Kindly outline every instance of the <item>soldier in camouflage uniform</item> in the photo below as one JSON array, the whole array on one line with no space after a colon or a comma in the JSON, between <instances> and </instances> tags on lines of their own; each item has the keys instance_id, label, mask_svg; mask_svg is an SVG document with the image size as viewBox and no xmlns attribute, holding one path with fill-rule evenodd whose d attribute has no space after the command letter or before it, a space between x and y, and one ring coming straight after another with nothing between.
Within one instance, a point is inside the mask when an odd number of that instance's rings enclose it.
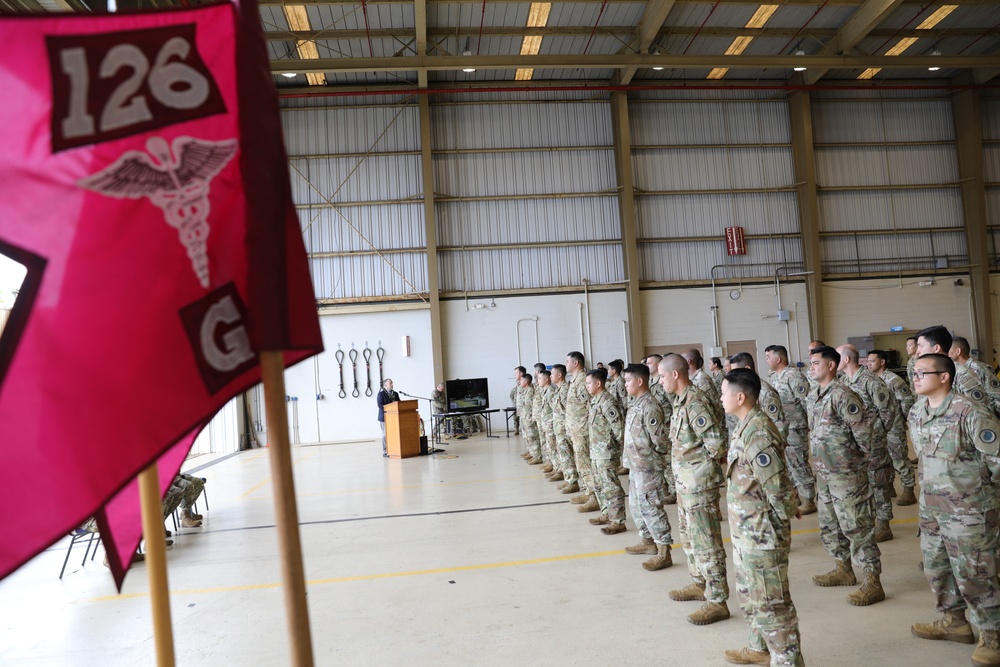
<instances>
[{"instance_id":1,"label":"soldier in camouflage uniform","mask_svg":"<svg viewBox=\"0 0 1000 667\"><path fill-rule=\"evenodd\" d=\"M712 379L703 369L704 361L700 351L696 348L690 348L681 355L688 363L688 376L691 383L698 388L708 397L717 417L724 439L728 441L729 422L721 404L721 397L718 389Z\"/></svg>"},{"instance_id":2,"label":"soldier in camouflage uniform","mask_svg":"<svg viewBox=\"0 0 1000 667\"><path fill-rule=\"evenodd\" d=\"M787 447L785 451L785 460L802 502L800 510L803 515L808 515L816 512L814 475L809 463L808 399L809 393L809 383L798 369L789 365L787 349L780 345L771 345L765 349L765 358L771 371L769 379L779 395L788 425Z\"/></svg>"},{"instance_id":3,"label":"soldier in camouflage uniform","mask_svg":"<svg viewBox=\"0 0 1000 667\"><path fill-rule=\"evenodd\" d=\"M774 387L758 375L761 386L757 402L762 411L769 417L779 431L782 443L786 443L789 430L780 396ZM756 374L755 362L750 354L744 352L733 355L730 366L734 369L740 368L750 370Z\"/></svg>"},{"instance_id":4,"label":"soldier in camouflage uniform","mask_svg":"<svg viewBox=\"0 0 1000 667\"><path fill-rule=\"evenodd\" d=\"M782 437L757 403L760 385L758 375L748 369L736 369L725 377L722 399L725 410L739 419L729 444L727 503L738 597L749 627L748 647L723 652L725 659L730 663L799 667L805 664L801 654L797 614L788 588L788 567L791 538L790 517L800 517L798 495L785 469L783 452L785 448Z\"/></svg>"},{"instance_id":5,"label":"soldier in camouflage uniform","mask_svg":"<svg viewBox=\"0 0 1000 667\"><path fill-rule=\"evenodd\" d=\"M663 470L669 463L667 456L669 452L662 408L649 391L649 369L641 364L629 364L624 373L627 392L632 399L625 421L623 443L623 464L629 468L629 506L641 539L639 543L624 550L631 554L651 554L652 558L643 563L644 570L655 571L672 566L670 550L672 542L671 527L663 505L665 490Z\"/></svg>"},{"instance_id":6,"label":"soldier in camouflage uniform","mask_svg":"<svg viewBox=\"0 0 1000 667\"><path fill-rule=\"evenodd\" d=\"M674 396L670 433L673 466L679 499L678 506L679 531L693 583L686 587L669 593L671 599L679 601L692 600L705 601L700 609L688 616L690 622L697 625L706 625L731 617L727 603L729 592L726 576L726 558L721 535L720 488L724 483L722 468L727 452L726 442L719 425L720 420L711 403L711 399L692 383L688 376L688 362L680 355L670 354L659 363L659 371L664 388Z\"/></svg>"},{"instance_id":7,"label":"soldier in camouflage uniform","mask_svg":"<svg viewBox=\"0 0 1000 667\"><path fill-rule=\"evenodd\" d=\"M812 581L820 586L856 585L856 579L851 562L852 555L857 557L864 570L865 580L861 588L848 596L848 602L858 606L866 606L884 600L885 595L880 582L881 565L879 548L874 539L874 505L868 474L870 435L861 398L835 378L841 357L833 348L821 346L813 349L810 358L810 373L818 385L811 393L810 432L811 456L816 475L821 538L827 551L838 561L836 569L826 574L814 576Z\"/></svg>"},{"instance_id":8,"label":"soldier in camouflage uniform","mask_svg":"<svg viewBox=\"0 0 1000 667\"><path fill-rule=\"evenodd\" d=\"M586 387L592 398L591 402L589 431L590 451L595 477L595 489L601 512L600 516L590 520L592 525L601 525L603 534L610 535L625 532L625 496L617 472L621 456L624 422L624 414L618 401L606 388L607 372L602 369L589 371L586 380Z\"/></svg>"},{"instance_id":9,"label":"soldier in camouflage uniform","mask_svg":"<svg viewBox=\"0 0 1000 667\"><path fill-rule=\"evenodd\" d=\"M571 502L575 504L588 504L591 500L595 500L592 464L590 459L588 426L589 422L590 397L586 389L586 375L587 371L583 354L577 351L567 354L566 365L571 377L565 402L566 410L566 427L572 442L581 494L572 498Z\"/></svg>"},{"instance_id":10,"label":"soldier in camouflage uniform","mask_svg":"<svg viewBox=\"0 0 1000 667\"><path fill-rule=\"evenodd\" d=\"M899 409L895 397L885 384L867 369L860 366L858 350L852 345L845 345L836 349L841 356L839 369L844 374L843 382L861 398L865 405L865 416L868 422L871 439L869 449L869 479L876 506L876 517L875 540L879 543L893 539L890 524L893 514L890 494L893 478L892 460L889 453L887 434Z\"/></svg>"},{"instance_id":11,"label":"soldier in camouflage uniform","mask_svg":"<svg viewBox=\"0 0 1000 667\"><path fill-rule=\"evenodd\" d=\"M527 460L530 465L538 465L542 463L539 434L536 429L533 413L533 407L535 392L531 375L526 374L521 377L521 389L518 395L519 402L518 411L521 416L521 435L526 445L528 456Z\"/></svg>"},{"instance_id":12,"label":"soldier in camouflage uniform","mask_svg":"<svg viewBox=\"0 0 1000 667\"><path fill-rule=\"evenodd\" d=\"M558 489L567 495L579 492L578 477L572 445L566 429L565 418L565 401L569 388L569 384L566 380L566 367L562 364L554 364L551 371L554 391L551 402L553 414L553 430L556 446L556 452L559 464L557 469L548 478L555 482L565 480Z\"/></svg>"},{"instance_id":13,"label":"soldier in camouflage uniform","mask_svg":"<svg viewBox=\"0 0 1000 667\"><path fill-rule=\"evenodd\" d=\"M709 361L709 369L708 373L716 387L717 392L721 395L722 383L726 374L726 373L723 369L723 361L718 357L712 357Z\"/></svg>"},{"instance_id":14,"label":"soldier in camouflage uniform","mask_svg":"<svg viewBox=\"0 0 1000 667\"><path fill-rule=\"evenodd\" d=\"M624 368L624 362L620 359L616 359L608 363L608 381L606 388L618 401L623 413L627 411L629 400L625 387L622 375ZM627 474L627 468L622 467L620 451L616 459L617 471L619 475Z\"/></svg>"},{"instance_id":15,"label":"soldier in camouflage uniform","mask_svg":"<svg viewBox=\"0 0 1000 667\"><path fill-rule=\"evenodd\" d=\"M927 354L943 354L948 357L953 341L952 334L943 326L937 325L921 330L917 335L917 357ZM963 365L956 365L956 374L953 380L953 388L960 393L989 409L989 404L986 390L980 383L976 375Z\"/></svg>"},{"instance_id":16,"label":"soldier in camouflage uniform","mask_svg":"<svg viewBox=\"0 0 1000 667\"><path fill-rule=\"evenodd\" d=\"M986 392L986 404L996 417L1000 417L1000 381L989 366L971 358L971 349L967 338L955 336L948 356L955 362L956 366L964 366L979 382Z\"/></svg>"},{"instance_id":17,"label":"soldier in camouflage uniform","mask_svg":"<svg viewBox=\"0 0 1000 667\"><path fill-rule=\"evenodd\" d=\"M513 416L515 434L520 434L520 415L517 409L518 405L518 394L520 391L520 378L526 373L526 369L522 366L519 366L514 369L515 386L511 389L510 394L511 405L515 407L514 418ZM521 458L524 458L523 453Z\"/></svg>"},{"instance_id":18,"label":"soldier in camouflage uniform","mask_svg":"<svg viewBox=\"0 0 1000 667\"><path fill-rule=\"evenodd\" d=\"M972 665L1000 665L1000 588L997 577L997 552L1000 547L1000 449L1000 424L988 410L953 391L952 378L956 365L942 354L920 356L914 366L914 378L918 399L909 416L908 425L914 448L921 460L920 527L924 572L943 618L934 622L913 624L910 631L918 637L971 644L975 641L972 629L966 617L966 608L970 610L972 622L980 629L979 642L972 655Z\"/></svg>"},{"instance_id":19,"label":"soldier in camouflage uniform","mask_svg":"<svg viewBox=\"0 0 1000 667\"><path fill-rule=\"evenodd\" d=\"M664 505L676 504L676 490L673 470L671 463L669 429L672 413L672 397L667 393L662 384L658 369L658 365L663 357L657 354L653 354L646 357L644 362L649 371L649 391L660 406L665 420L664 432L667 436L667 464L664 469L666 495L664 499Z\"/></svg>"},{"instance_id":20,"label":"soldier in camouflage uniform","mask_svg":"<svg viewBox=\"0 0 1000 667\"><path fill-rule=\"evenodd\" d=\"M201 527L203 518L201 514L193 514L193 506L204 490L204 479L180 472L168 488L162 503L163 515L164 519L170 516L175 510L180 509L181 527Z\"/></svg>"},{"instance_id":21,"label":"soldier in camouflage uniform","mask_svg":"<svg viewBox=\"0 0 1000 667\"><path fill-rule=\"evenodd\" d=\"M918 357L917 348L917 339L915 336L907 337L906 344L906 352L908 356L907 369L907 374L908 382L911 392L914 391L913 374L913 368Z\"/></svg>"},{"instance_id":22,"label":"soldier in camouflage uniform","mask_svg":"<svg viewBox=\"0 0 1000 667\"><path fill-rule=\"evenodd\" d=\"M887 369L888 354L881 350L874 350L868 355L869 368L875 376L884 381L896 400L898 409L895 414L887 434L889 450L893 465L904 489L895 503L900 506L907 506L917 503L914 491L915 479L914 467L909 460L906 433L906 422L907 416L914 402L914 397L906 381L893 372Z\"/></svg>"},{"instance_id":23,"label":"soldier in camouflage uniform","mask_svg":"<svg viewBox=\"0 0 1000 667\"><path fill-rule=\"evenodd\" d=\"M538 385L536 392L536 402L535 415L540 428L541 449L545 463L541 469L547 474L554 472L558 463L555 442L552 401L555 389L551 384L551 371L543 369L537 373Z\"/></svg>"}]
</instances>

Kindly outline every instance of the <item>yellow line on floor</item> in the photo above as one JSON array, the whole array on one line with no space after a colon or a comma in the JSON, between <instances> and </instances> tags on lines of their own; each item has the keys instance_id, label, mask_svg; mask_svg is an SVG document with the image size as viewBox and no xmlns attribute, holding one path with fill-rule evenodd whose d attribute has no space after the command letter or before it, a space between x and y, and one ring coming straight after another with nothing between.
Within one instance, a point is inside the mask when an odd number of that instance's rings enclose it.
<instances>
[{"instance_id":1,"label":"yellow line on floor","mask_svg":"<svg viewBox=\"0 0 1000 667\"><path fill-rule=\"evenodd\" d=\"M364 493L378 491L388 491L406 489L432 488L461 485L492 483L502 481L507 481L529 479L535 479L536 475L528 475L518 477L463 481L431 484L409 485L405 485L386 487L376 487L339 491L304 493L296 493L297 497L321 496L338 495L353 493ZM252 500L265 500L270 499L267 497L259 497Z\"/></svg>"},{"instance_id":2,"label":"yellow line on floor","mask_svg":"<svg viewBox=\"0 0 1000 667\"><path fill-rule=\"evenodd\" d=\"M259 458L265 454L266 453L262 451L246 459L241 460L241 463L247 463L255 460Z\"/></svg>"},{"instance_id":3,"label":"yellow line on floor","mask_svg":"<svg viewBox=\"0 0 1000 667\"><path fill-rule=\"evenodd\" d=\"M263 486L271 482L272 478L273 477L269 476L266 479L254 486L240 496L238 497L242 500ZM314 453L310 453L302 456L292 462L293 466L301 462L301 461L314 455Z\"/></svg>"},{"instance_id":4,"label":"yellow line on floor","mask_svg":"<svg viewBox=\"0 0 1000 667\"><path fill-rule=\"evenodd\" d=\"M563 561L597 558L624 554L622 549L531 559L429 569L321 579L307 581L307 585L313 586L329 584L353 582L469 571L483 570L558 562ZM213 593L225 593L280 588L282 583L264 583L247 585L171 591L171 595L195 595ZM148 592L125 594L99 597L90 599L84 602L100 602L145 597L149 596ZM819 528L795 531L791 535L813 534L819 533ZM895 520L891 523L915 523L918 518ZM671 544L672 549L680 548L681 544ZM723 542L730 542L730 538L725 538Z\"/></svg>"}]
</instances>

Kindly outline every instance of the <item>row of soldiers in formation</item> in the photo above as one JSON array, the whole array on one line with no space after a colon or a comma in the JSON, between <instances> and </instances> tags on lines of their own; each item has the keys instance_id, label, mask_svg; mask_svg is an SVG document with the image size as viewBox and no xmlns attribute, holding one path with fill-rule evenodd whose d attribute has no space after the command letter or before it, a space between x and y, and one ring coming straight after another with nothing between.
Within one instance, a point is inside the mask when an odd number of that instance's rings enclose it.
<instances>
[{"instance_id":1,"label":"row of soldiers in formation","mask_svg":"<svg viewBox=\"0 0 1000 667\"><path fill-rule=\"evenodd\" d=\"M847 598L852 605L865 606L885 600L878 543L891 538L891 490L895 470L903 488L897 504L914 503L914 462L907 457L907 429L921 463L920 525L923 568L943 618L932 623L914 623L910 631L921 638L977 643L965 611L981 632L972 665L1000 665L1000 592L995 565L1000 538L1000 455L1000 380L969 359L968 343L939 325L923 330L908 343L910 384L886 369L887 353L874 351L862 367L856 347L846 345L835 349L815 340L810 344L809 379L788 362L787 350L779 344L765 348L771 382L760 379L748 353L717 361L714 375L705 372L699 350L644 358L642 365L611 361L606 369L587 370L582 353L570 352L564 366L536 364L534 377L518 366L518 385L512 393L529 464L542 465L549 480L564 482L560 487L583 512L601 512L589 521L608 535L625 532L625 495L618 476L628 470L628 503L641 539L627 553L651 555L642 565L651 572L671 566L671 528L664 506L677 502L679 531L692 584L669 593L672 600L704 602L687 620L703 626L729 618L726 558L721 535L720 489L725 484L739 604L750 627L748 646L723 654L733 664L803 665L797 617L788 588L787 568L791 537L790 518L818 511L822 542L836 562L833 571L812 577L818 586L856 586L853 557L865 575L862 585Z\"/></svg>"}]
</instances>

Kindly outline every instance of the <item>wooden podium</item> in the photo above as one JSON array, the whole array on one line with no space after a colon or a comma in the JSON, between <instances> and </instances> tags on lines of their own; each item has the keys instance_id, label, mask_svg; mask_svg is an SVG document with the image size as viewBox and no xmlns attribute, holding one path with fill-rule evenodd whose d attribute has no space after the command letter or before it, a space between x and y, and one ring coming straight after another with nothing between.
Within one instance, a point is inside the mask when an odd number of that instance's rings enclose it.
<instances>
[{"instance_id":1,"label":"wooden podium","mask_svg":"<svg viewBox=\"0 0 1000 667\"><path fill-rule=\"evenodd\" d=\"M420 445L418 404L416 400L394 402L384 406L387 452L390 458L406 458L420 455Z\"/></svg>"}]
</instances>

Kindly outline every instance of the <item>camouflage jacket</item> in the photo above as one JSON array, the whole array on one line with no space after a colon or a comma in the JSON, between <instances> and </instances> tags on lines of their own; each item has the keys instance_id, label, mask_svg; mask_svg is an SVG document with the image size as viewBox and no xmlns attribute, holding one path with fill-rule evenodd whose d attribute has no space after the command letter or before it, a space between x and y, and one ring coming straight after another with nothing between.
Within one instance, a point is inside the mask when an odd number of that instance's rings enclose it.
<instances>
[{"instance_id":1,"label":"camouflage jacket","mask_svg":"<svg viewBox=\"0 0 1000 667\"><path fill-rule=\"evenodd\" d=\"M519 417L520 413L518 407L519 402L518 400L518 396L520 392L520 385L518 384L513 387L510 392L509 395L512 407L515 407L515 412Z\"/></svg>"},{"instance_id":2,"label":"camouflage jacket","mask_svg":"<svg viewBox=\"0 0 1000 667\"><path fill-rule=\"evenodd\" d=\"M626 416L623 441L623 465L631 470L655 471L664 469L669 463L666 459L668 448L667 432L662 409L649 391L634 398Z\"/></svg>"},{"instance_id":3,"label":"camouflage jacket","mask_svg":"<svg viewBox=\"0 0 1000 667\"><path fill-rule=\"evenodd\" d=\"M569 384L568 393L565 400L566 426L570 428L575 425L583 425L587 423L591 397L586 388L586 381L587 369L581 368L573 377Z\"/></svg>"},{"instance_id":4,"label":"camouflage jacket","mask_svg":"<svg viewBox=\"0 0 1000 667\"><path fill-rule=\"evenodd\" d=\"M783 408L780 396L774 387L766 381L761 378L761 390L758 401L759 405L766 415L776 426L781 436L782 443L786 443L789 429L788 423Z\"/></svg>"},{"instance_id":5,"label":"camouflage jacket","mask_svg":"<svg viewBox=\"0 0 1000 667\"><path fill-rule=\"evenodd\" d=\"M915 355L910 356L907 363L907 372L908 382L911 392L915 390L913 382L913 374L915 365L918 355L914 354Z\"/></svg>"},{"instance_id":6,"label":"camouflage jacket","mask_svg":"<svg viewBox=\"0 0 1000 667\"><path fill-rule=\"evenodd\" d=\"M550 384L544 387L539 387L536 392L534 411L537 421L546 432L552 432L554 425L552 400L556 393L554 385Z\"/></svg>"},{"instance_id":7,"label":"camouflage jacket","mask_svg":"<svg viewBox=\"0 0 1000 667\"><path fill-rule=\"evenodd\" d=\"M629 404L630 398L627 394L624 381L620 375L606 385L606 390L608 391L618 400L619 404L623 410L627 410Z\"/></svg>"},{"instance_id":8,"label":"camouflage jacket","mask_svg":"<svg viewBox=\"0 0 1000 667\"><path fill-rule=\"evenodd\" d=\"M560 429L565 427L565 401L569 388L569 383L564 381L561 385L551 384L553 390L550 403L553 415L553 424L555 429Z\"/></svg>"},{"instance_id":9,"label":"camouflage jacket","mask_svg":"<svg viewBox=\"0 0 1000 667\"><path fill-rule=\"evenodd\" d=\"M828 476L851 476L868 471L870 434L863 401L856 393L836 379L830 382L825 389L818 385L811 393L810 432L810 449L812 466L816 473Z\"/></svg>"},{"instance_id":10,"label":"camouflage jacket","mask_svg":"<svg viewBox=\"0 0 1000 667\"><path fill-rule=\"evenodd\" d=\"M1000 445L1000 423L987 409L952 390L938 408L931 408L924 397L919 398L910 413L908 425L914 448L921 460L920 473L921 507L929 507L958 515L982 516L985 512L1000 508L998 485L1000 481L1000 457L997 450Z\"/></svg>"},{"instance_id":11,"label":"camouflage jacket","mask_svg":"<svg viewBox=\"0 0 1000 667\"><path fill-rule=\"evenodd\" d=\"M721 396L722 383L726 374L721 370L714 372L709 372L708 374L716 388L716 392Z\"/></svg>"},{"instance_id":12,"label":"camouflage jacket","mask_svg":"<svg viewBox=\"0 0 1000 667\"><path fill-rule=\"evenodd\" d=\"M605 390L592 397L590 410L589 437L590 455L592 459L610 460L622 450L624 423L624 415L617 399L609 391Z\"/></svg>"},{"instance_id":13,"label":"camouflage jacket","mask_svg":"<svg viewBox=\"0 0 1000 667\"><path fill-rule=\"evenodd\" d=\"M674 398L673 409L669 433L676 488L683 493L696 493L719 487L723 484L722 466L726 456L726 441L722 434L718 418L710 403L710 399L697 387L692 384Z\"/></svg>"},{"instance_id":14,"label":"camouflage jacket","mask_svg":"<svg viewBox=\"0 0 1000 667\"><path fill-rule=\"evenodd\" d=\"M989 366L971 358L966 362L966 366L973 375L975 375L986 392L986 404L996 417L1000 417L1000 381Z\"/></svg>"},{"instance_id":15,"label":"camouflage jacket","mask_svg":"<svg viewBox=\"0 0 1000 667\"><path fill-rule=\"evenodd\" d=\"M779 394L786 420L790 429L802 430L808 428L808 399L810 388L808 380L796 367L788 366L779 372L772 372L769 377L771 383Z\"/></svg>"},{"instance_id":16,"label":"camouflage jacket","mask_svg":"<svg viewBox=\"0 0 1000 667\"><path fill-rule=\"evenodd\" d=\"M533 407L535 391L536 387L532 384L528 384L526 387L522 387L518 393L518 399L519 403L517 407L517 412L522 419L530 422L534 421Z\"/></svg>"},{"instance_id":17,"label":"camouflage jacket","mask_svg":"<svg viewBox=\"0 0 1000 667\"><path fill-rule=\"evenodd\" d=\"M987 392L974 373L969 370L965 365L958 363L956 366L956 374L953 385L953 389L986 407L990 407L987 396Z\"/></svg>"},{"instance_id":18,"label":"camouflage jacket","mask_svg":"<svg viewBox=\"0 0 1000 667\"><path fill-rule=\"evenodd\" d=\"M790 549L791 535L790 519L797 513L799 499L796 489L790 479L783 460L783 439L772 422L758 405L747 414L733 430L729 445L727 477L728 481L727 496L728 516L733 546L746 551Z\"/></svg>"},{"instance_id":19,"label":"camouflage jacket","mask_svg":"<svg viewBox=\"0 0 1000 667\"><path fill-rule=\"evenodd\" d=\"M659 376L650 378L649 390L655 400L659 403L664 414L665 420L669 423L672 413L672 405L674 396L668 393L665 389L661 381Z\"/></svg>"},{"instance_id":20,"label":"camouflage jacket","mask_svg":"<svg viewBox=\"0 0 1000 667\"><path fill-rule=\"evenodd\" d=\"M436 389L431 393L431 398L434 412L438 414L447 412L447 404L445 392Z\"/></svg>"},{"instance_id":21,"label":"camouflage jacket","mask_svg":"<svg viewBox=\"0 0 1000 667\"><path fill-rule=\"evenodd\" d=\"M897 408L893 421L887 433L889 445L905 448L906 428L907 416L914 403L914 397L907 383L897 374L886 369L881 375L877 376L885 383L896 400Z\"/></svg>"},{"instance_id":22,"label":"camouflage jacket","mask_svg":"<svg viewBox=\"0 0 1000 667\"><path fill-rule=\"evenodd\" d=\"M865 407L865 416L867 420L871 437L869 448L869 469L876 470L892 464L888 448L887 434L892 425L899 408L894 396L885 383L867 369L862 367L857 372L853 378L845 375L843 382L861 398Z\"/></svg>"}]
</instances>

